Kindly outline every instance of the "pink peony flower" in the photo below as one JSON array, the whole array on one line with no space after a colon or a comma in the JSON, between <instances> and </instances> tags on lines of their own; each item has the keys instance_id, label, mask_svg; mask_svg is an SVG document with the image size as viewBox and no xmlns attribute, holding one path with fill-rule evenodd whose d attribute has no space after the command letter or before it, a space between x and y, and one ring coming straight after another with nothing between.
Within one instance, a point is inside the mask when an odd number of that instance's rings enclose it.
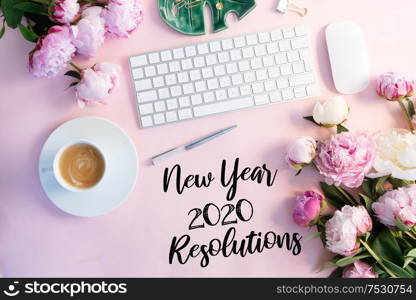
<instances>
[{"instance_id":1,"label":"pink peony flower","mask_svg":"<svg viewBox=\"0 0 416 300\"><path fill-rule=\"evenodd\" d=\"M411 81L404 76L396 74L392 72L387 72L382 74L381 74L377 81L377 85L376 89L379 96L391 101L397 101L402 99L405 97L409 97L413 95L415 89L415 85L414 81Z\"/></svg>"},{"instance_id":2,"label":"pink peony flower","mask_svg":"<svg viewBox=\"0 0 416 300\"><path fill-rule=\"evenodd\" d=\"M33 51L29 55L29 71L36 77L49 77L57 75L59 71L65 68L71 60L76 50L73 41L73 37L68 26L52 26L49 30L46 36L41 37L38 41Z\"/></svg>"},{"instance_id":3,"label":"pink peony flower","mask_svg":"<svg viewBox=\"0 0 416 300\"><path fill-rule=\"evenodd\" d=\"M364 262L360 261L355 261L355 262L347 266L343 271L342 277L345 278L377 278L378 274L374 273L371 266Z\"/></svg>"},{"instance_id":4,"label":"pink peony flower","mask_svg":"<svg viewBox=\"0 0 416 300\"><path fill-rule=\"evenodd\" d=\"M359 187L362 183L365 176L371 168L375 157L375 143L369 136L363 133L356 133L342 132L344 133L334 135L327 141L319 145L318 152L315 162L321 174L325 176L325 181L329 184L341 185L342 184L347 187L354 188Z\"/></svg>"},{"instance_id":5,"label":"pink peony flower","mask_svg":"<svg viewBox=\"0 0 416 300\"><path fill-rule=\"evenodd\" d=\"M326 246L329 251L345 256L349 256L355 254L359 247L357 237L372 229L372 222L370 217L364 207L360 206L358 207L354 207L346 205L341 210L337 210L332 218L328 220L325 226L326 238Z\"/></svg>"},{"instance_id":6,"label":"pink peony flower","mask_svg":"<svg viewBox=\"0 0 416 300\"><path fill-rule=\"evenodd\" d=\"M416 185L412 184L404 188L400 188L395 190L389 191L379 198L378 201L373 203L372 207L376 215L380 222L387 226L391 228L396 228L396 220L400 221L407 226L413 227L416 223Z\"/></svg>"},{"instance_id":7,"label":"pink peony flower","mask_svg":"<svg viewBox=\"0 0 416 300\"><path fill-rule=\"evenodd\" d=\"M365 207L363 206L345 206L342 208L342 212L345 217L350 219L356 229L356 235L359 236L363 235L368 232L372 230L372 220Z\"/></svg>"},{"instance_id":8,"label":"pink peony flower","mask_svg":"<svg viewBox=\"0 0 416 300\"><path fill-rule=\"evenodd\" d=\"M79 16L80 4L79 6L78 0L55 0L56 1L53 1L50 10L51 8L51 17L52 21L62 24L68 25L77 19Z\"/></svg>"},{"instance_id":9,"label":"pink peony flower","mask_svg":"<svg viewBox=\"0 0 416 300\"><path fill-rule=\"evenodd\" d=\"M287 149L286 156L286 160L289 165L296 169L299 169L311 163L314 158L315 158L317 145L315 139L311 137L305 136L301 136L294 141Z\"/></svg>"},{"instance_id":10,"label":"pink peony flower","mask_svg":"<svg viewBox=\"0 0 416 300\"><path fill-rule=\"evenodd\" d=\"M105 38L104 35L104 22L101 15L103 9L98 6L88 7L82 11L81 18L77 24L72 27L75 37L74 43L77 49L77 53L88 57L95 55L99 48L103 43Z\"/></svg>"},{"instance_id":11,"label":"pink peony flower","mask_svg":"<svg viewBox=\"0 0 416 300\"><path fill-rule=\"evenodd\" d=\"M138 27L142 21L143 17L143 10L142 5L140 0L110 0L107 6L103 12L103 16L105 20L106 37L124 38L128 38Z\"/></svg>"},{"instance_id":12,"label":"pink peony flower","mask_svg":"<svg viewBox=\"0 0 416 300\"><path fill-rule=\"evenodd\" d=\"M305 227L308 226L319 217L320 212L324 205L324 199L322 195L313 191L306 191L301 195L297 196L296 200L296 204L295 208L293 212L293 219L297 225Z\"/></svg>"},{"instance_id":13,"label":"pink peony flower","mask_svg":"<svg viewBox=\"0 0 416 300\"><path fill-rule=\"evenodd\" d=\"M104 98L111 94L113 90L118 84L119 80L119 76L121 69L118 65L111 63L104 62L96 64L94 67L84 70L81 74L81 79L80 83L76 87L76 96L79 108L83 108L87 105L93 105L98 102L99 103L106 104Z\"/></svg>"}]
</instances>

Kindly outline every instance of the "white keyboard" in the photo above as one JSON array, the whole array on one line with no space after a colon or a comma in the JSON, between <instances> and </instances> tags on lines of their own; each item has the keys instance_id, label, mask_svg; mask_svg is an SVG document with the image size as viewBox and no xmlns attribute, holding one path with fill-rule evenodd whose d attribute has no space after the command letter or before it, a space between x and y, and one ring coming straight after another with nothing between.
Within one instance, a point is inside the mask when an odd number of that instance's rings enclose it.
<instances>
[{"instance_id":1,"label":"white keyboard","mask_svg":"<svg viewBox=\"0 0 416 300\"><path fill-rule=\"evenodd\" d=\"M130 57L130 64L135 87L141 124L144 128L226 112L293 100L318 96L319 92L316 84L310 52L307 31L304 26L295 26L203 43L172 49L148 53Z\"/></svg>"}]
</instances>

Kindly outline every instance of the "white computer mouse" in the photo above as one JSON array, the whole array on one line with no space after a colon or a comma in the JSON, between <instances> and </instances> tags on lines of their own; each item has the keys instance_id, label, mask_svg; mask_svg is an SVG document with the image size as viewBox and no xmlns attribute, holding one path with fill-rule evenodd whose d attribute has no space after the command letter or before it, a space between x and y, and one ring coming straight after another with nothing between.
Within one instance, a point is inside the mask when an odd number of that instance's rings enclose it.
<instances>
[{"instance_id":1,"label":"white computer mouse","mask_svg":"<svg viewBox=\"0 0 416 300\"><path fill-rule=\"evenodd\" d=\"M358 93L366 89L370 81L370 69L368 57L368 51L362 30L357 23L350 21L332 23L326 27L326 39L333 78L336 89L343 94L353 94Z\"/></svg>"}]
</instances>

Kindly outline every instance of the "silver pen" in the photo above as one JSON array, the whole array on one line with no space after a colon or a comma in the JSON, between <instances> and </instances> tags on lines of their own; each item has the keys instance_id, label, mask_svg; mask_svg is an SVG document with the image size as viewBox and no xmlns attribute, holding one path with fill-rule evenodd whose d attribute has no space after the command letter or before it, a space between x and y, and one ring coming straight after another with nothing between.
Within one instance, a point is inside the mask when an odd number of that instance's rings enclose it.
<instances>
[{"instance_id":1,"label":"silver pen","mask_svg":"<svg viewBox=\"0 0 416 300\"><path fill-rule=\"evenodd\" d=\"M166 151L151 158L153 164L155 165L161 161L165 159L173 156L176 154L193 149L197 147L223 135L229 132L237 127L237 125L233 125L233 126L228 127L203 137L195 140L189 143L181 145L172 149Z\"/></svg>"}]
</instances>

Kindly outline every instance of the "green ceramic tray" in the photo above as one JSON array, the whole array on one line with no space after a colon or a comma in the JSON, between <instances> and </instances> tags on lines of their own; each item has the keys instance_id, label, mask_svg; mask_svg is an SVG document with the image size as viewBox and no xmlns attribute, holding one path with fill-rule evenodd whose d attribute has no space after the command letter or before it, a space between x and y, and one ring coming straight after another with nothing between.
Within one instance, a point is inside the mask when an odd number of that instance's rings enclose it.
<instances>
[{"instance_id":1,"label":"green ceramic tray","mask_svg":"<svg viewBox=\"0 0 416 300\"><path fill-rule=\"evenodd\" d=\"M228 13L233 12L237 15L238 19L242 18L252 10L256 5L255 0L158 0L159 10L162 19L170 26L174 29L184 34L197 35L205 34L204 13L204 8L206 4L211 8L213 20L213 31L217 32L227 28L226 19Z\"/></svg>"}]
</instances>

